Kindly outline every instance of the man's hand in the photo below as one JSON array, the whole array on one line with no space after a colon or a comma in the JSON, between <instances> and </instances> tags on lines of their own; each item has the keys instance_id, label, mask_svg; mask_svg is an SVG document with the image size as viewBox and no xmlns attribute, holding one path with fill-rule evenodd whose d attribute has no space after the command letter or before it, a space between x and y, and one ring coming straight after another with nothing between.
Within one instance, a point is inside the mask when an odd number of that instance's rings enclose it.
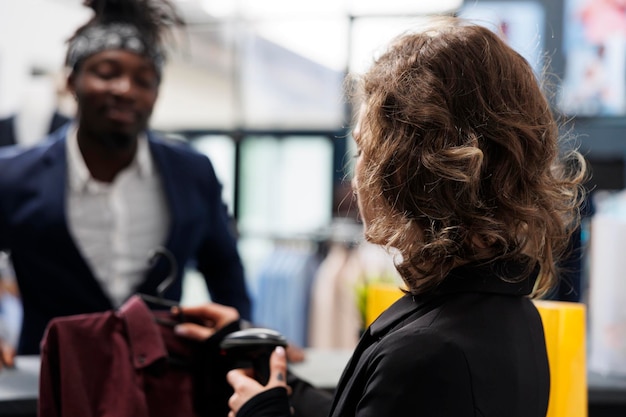
<instances>
[{"instance_id":1,"label":"man's hand","mask_svg":"<svg viewBox=\"0 0 626 417\"><path fill-rule=\"evenodd\" d=\"M175 332L180 335L191 339L200 341L205 340L212 336L216 332L227 325L236 321L240 318L238 311L235 308L215 303L210 303L199 306L191 307L177 307L172 310L172 314L181 314L194 320L196 323L189 322L181 323L175 327Z\"/></svg>"},{"instance_id":2,"label":"man's hand","mask_svg":"<svg viewBox=\"0 0 626 417\"><path fill-rule=\"evenodd\" d=\"M6 342L0 338L0 371L5 367L9 368L13 368L15 364L14 363L14 359L16 354L15 349Z\"/></svg>"}]
</instances>

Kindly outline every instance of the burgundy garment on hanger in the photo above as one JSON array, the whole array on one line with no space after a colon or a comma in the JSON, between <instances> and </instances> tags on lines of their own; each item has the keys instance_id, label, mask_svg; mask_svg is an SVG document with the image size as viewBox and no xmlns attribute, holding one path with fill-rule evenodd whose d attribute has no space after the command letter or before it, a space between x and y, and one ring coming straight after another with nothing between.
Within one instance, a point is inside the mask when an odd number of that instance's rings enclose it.
<instances>
[{"instance_id":1,"label":"burgundy garment on hanger","mask_svg":"<svg viewBox=\"0 0 626 417\"><path fill-rule=\"evenodd\" d=\"M227 370L219 352L218 341L212 340L202 343L187 340L174 335L172 327L157 324L154 314L138 296L134 296L116 312L96 313L56 318L51 321L42 342L42 357L39 400L39 417L91 416L140 417L205 416L226 417L228 413L227 401L232 392L225 379Z\"/></svg>"}]
</instances>

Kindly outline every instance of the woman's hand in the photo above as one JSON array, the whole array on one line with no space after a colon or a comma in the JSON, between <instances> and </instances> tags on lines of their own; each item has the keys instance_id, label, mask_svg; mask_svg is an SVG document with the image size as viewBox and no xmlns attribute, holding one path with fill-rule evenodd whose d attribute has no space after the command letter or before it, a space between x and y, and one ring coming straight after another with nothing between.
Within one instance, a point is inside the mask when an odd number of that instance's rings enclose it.
<instances>
[{"instance_id":1,"label":"woman's hand","mask_svg":"<svg viewBox=\"0 0 626 417\"><path fill-rule=\"evenodd\" d=\"M195 340L201 341L206 340L222 328L233 322L237 321L240 317L238 312L235 308L215 303L209 303L193 307L176 307L172 309L172 313L176 315L183 315L193 320L195 322L185 322L177 325L174 329L177 334Z\"/></svg>"},{"instance_id":2,"label":"woman's hand","mask_svg":"<svg viewBox=\"0 0 626 417\"><path fill-rule=\"evenodd\" d=\"M234 390L234 394L230 397L229 402L230 411L228 417L235 417L242 406L254 396L264 391L278 387L283 387L289 391L289 388L286 383L287 361L284 348L280 346L275 349L270 358L270 377L268 383L264 386L248 375L245 369L239 369L231 370L227 375L227 380Z\"/></svg>"}]
</instances>

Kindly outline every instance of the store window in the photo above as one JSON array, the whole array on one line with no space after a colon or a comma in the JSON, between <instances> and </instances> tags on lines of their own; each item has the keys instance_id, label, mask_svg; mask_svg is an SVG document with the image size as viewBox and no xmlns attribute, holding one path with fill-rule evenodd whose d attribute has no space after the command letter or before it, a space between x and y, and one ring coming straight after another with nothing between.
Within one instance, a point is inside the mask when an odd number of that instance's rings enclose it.
<instances>
[{"instance_id":1,"label":"store window","mask_svg":"<svg viewBox=\"0 0 626 417\"><path fill-rule=\"evenodd\" d=\"M544 30L546 19L544 7L536 1L485 1L477 3L468 3L460 10L459 15L483 25L499 35L528 61L538 76L543 76L545 62L544 58L545 52L544 47L545 39Z\"/></svg>"},{"instance_id":2,"label":"store window","mask_svg":"<svg viewBox=\"0 0 626 417\"><path fill-rule=\"evenodd\" d=\"M244 128L279 130L291 129L336 130L345 123L345 111L343 85L346 70L348 21L344 19L300 19L283 20L277 19L252 22L245 25L242 34L239 69L241 100L241 123Z\"/></svg>"},{"instance_id":3,"label":"store window","mask_svg":"<svg viewBox=\"0 0 626 417\"><path fill-rule=\"evenodd\" d=\"M210 158L214 168L216 175L222 186L222 196L230 214L234 216L235 212L236 166L236 148L235 143L231 137L226 135L203 135L196 138L191 142L193 147Z\"/></svg>"},{"instance_id":4,"label":"store window","mask_svg":"<svg viewBox=\"0 0 626 417\"><path fill-rule=\"evenodd\" d=\"M626 116L626 15L623 2L615 1L580 0L564 0L564 32L562 48L566 63L562 94L559 103L561 110L569 115L601 117L608 116Z\"/></svg>"},{"instance_id":5,"label":"store window","mask_svg":"<svg viewBox=\"0 0 626 417\"><path fill-rule=\"evenodd\" d=\"M238 227L240 232L239 247L251 289L255 287L258 272L265 261L272 252L277 242L287 239L306 239L319 229L327 226L332 219L333 175L333 140L327 136L286 136L264 135L246 137L241 143L241 154Z\"/></svg>"},{"instance_id":6,"label":"store window","mask_svg":"<svg viewBox=\"0 0 626 417\"><path fill-rule=\"evenodd\" d=\"M242 235L263 236L268 237L306 233L326 225L331 221L333 158L333 145L329 137L301 136L279 137L278 136L248 136L241 142L241 162L240 171L241 187L239 193L239 215L238 222Z\"/></svg>"}]
</instances>

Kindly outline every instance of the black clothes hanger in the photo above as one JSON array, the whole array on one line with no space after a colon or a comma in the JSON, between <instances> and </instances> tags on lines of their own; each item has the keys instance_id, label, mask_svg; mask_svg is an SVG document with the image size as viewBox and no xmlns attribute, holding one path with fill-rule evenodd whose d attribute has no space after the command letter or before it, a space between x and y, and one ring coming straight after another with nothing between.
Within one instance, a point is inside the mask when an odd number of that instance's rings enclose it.
<instances>
[{"instance_id":1,"label":"black clothes hanger","mask_svg":"<svg viewBox=\"0 0 626 417\"><path fill-rule=\"evenodd\" d=\"M164 256L167 260L170 267L169 272L165 279L157 286L156 292L156 296L140 293L138 295L146 304L168 309L179 306L178 302L166 299L164 295L168 288L173 284L177 277L178 269L178 264L173 254L166 247L159 246L150 254L149 261L149 266L154 266L160 257ZM171 319L155 314L154 319L157 324L169 327L173 327L185 320L183 314L179 313L174 316L170 315ZM174 366L180 369L190 370L189 364L186 359L178 357L170 353L167 358L167 362L170 366Z\"/></svg>"},{"instance_id":2,"label":"black clothes hanger","mask_svg":"<svg viewBox=\"0 0 626 417\"><path fill-rule=\"evenodd\" d=\"M164 295L168 288L173 284L177 277L178 267L176 259L172 253L167 248L160 246L150 254L149 261L150 266L154 266L161 255L164 256L168 261L170 268L168 275L157 287L156 292L156 296L145 294L138 294L144 301L163 307L177 307L179 303L166 299Z\"/></svg>"},{"instance_id":3,"label":"black clothes hanger","mask_svg":"<svg viewBox=\"0 0 626 417\"><path fill-rule=\"evenodd\" d=\"M179 303L175 301L166 299L164 295L168 288L174 283L177 278L178 268L178 264L175 257L167 248L160 246L153 251L149 258L149 265L154 266L159 258L159 257L164 256L168 261L170 268L168 275L157 287L156 292L156 296L147 294L139 293L138 296L145 302L150 305L158 307L168 309L179 306ZM185 320L182 314L178 314L175 320L170 320L155 316L155 322L168 326L174 326Z\"/></svg>"}]
</instances>

